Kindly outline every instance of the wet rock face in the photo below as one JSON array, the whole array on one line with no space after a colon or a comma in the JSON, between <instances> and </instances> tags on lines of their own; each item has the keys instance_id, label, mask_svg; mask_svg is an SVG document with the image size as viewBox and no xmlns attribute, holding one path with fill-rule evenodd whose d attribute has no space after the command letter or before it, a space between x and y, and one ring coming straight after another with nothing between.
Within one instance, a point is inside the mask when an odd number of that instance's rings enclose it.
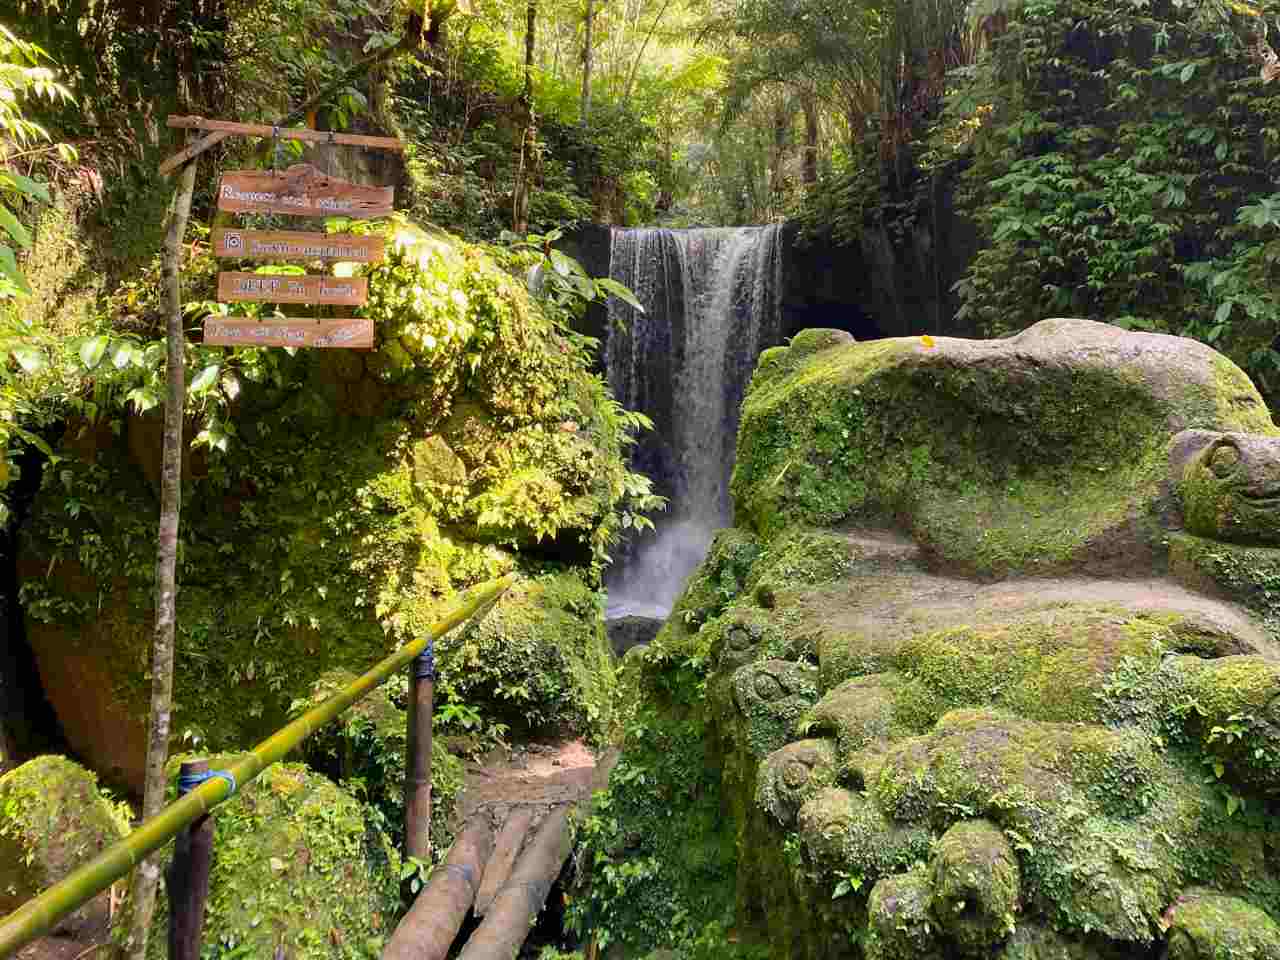
<instances>
[{"instance_id":1,"label":"wet rock face","mask_svg":"<svg viewBox=\"0 0 1280 960\"><path fill-rule=\"evenodd\" d=\"M747 398L734 483L741 515L688 587L655 645L654 671L697 657L708 664L709 722L723 751L721 782L737 819L739 923L755 922L777 956L1037 960L1271 958L1280 939L1280 824L1270 815L1280 784L1280 434L1243 373L1203 345L1072 320L1052 320L1000 342L900 340L859 343L819 330L763 355ZM745 545L727 579L724 559L730 543ZM1119 438L1112 430L1118 408L1129 412Z\"/></svg>"}]
</instances>

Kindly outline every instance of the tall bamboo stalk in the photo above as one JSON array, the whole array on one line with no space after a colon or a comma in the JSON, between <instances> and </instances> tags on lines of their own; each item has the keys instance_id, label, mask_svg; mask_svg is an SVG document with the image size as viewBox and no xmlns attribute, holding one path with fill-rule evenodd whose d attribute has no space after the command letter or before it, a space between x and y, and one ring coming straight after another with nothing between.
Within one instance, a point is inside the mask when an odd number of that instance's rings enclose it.
<instances>
[{"instance_id":1,"label":"tall bamboo stalk","mask_svg":"<svg viewBox=\"0 0 1280 960\"><path fill-rule=\"evenodd\" d=\"M232 788L226 779L212 779L166 807L130 834L0 921L0 957L8 957L30 941L50 931L59 919L93 898L131 870L148 854L158 849L188 825L228 798ZM516 579L513 573L475 588L421 638L409 643L322 703L267 738L227 770L239 786L248 783L399 670L403 669L431 642L474 616L482 607L501 596Z\"/></svg>"}]
</instances>

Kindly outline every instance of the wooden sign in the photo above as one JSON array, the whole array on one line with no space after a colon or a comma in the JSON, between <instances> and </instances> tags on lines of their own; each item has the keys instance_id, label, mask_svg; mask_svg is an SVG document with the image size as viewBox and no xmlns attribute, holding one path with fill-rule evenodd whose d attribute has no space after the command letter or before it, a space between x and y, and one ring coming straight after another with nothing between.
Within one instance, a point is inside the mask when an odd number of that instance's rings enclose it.
<instances>
[{"instance_id":1,"label":"wooden sign","mask_svg":"<svg viewBox=\"0 0 1280 960\"><path fill-rule=\"evenodd\" d=\"M296 216L344 216L354 218L370 218L389 214L393 211L394 188L362 186L324 174L311 164L299 163L291 166L281 173L266 171L235 171L222 174L218 191L218 210L238 213L274 213Z\"/></svg>"},{"instance_id":2,"label":"wooden sign","mask_svg":"<svg viewBox=\"0 0 1280 960\"><path fill-rule=\"evenodd\" d=\"M273 275L237 272L221 272L218 276L218 301L246 301L319 304L363 305L367 298L367 278L339 278L311 275Z\"/></svg>"},{"instance_id":3,"label":"wooden sign","mask_svg":"<svg viewBox=\"0 0 1280 960\"><path fill-rule=\"evenodd\" d=\"M303 319L262 321L242 318L209 318L204 321L204 344L212 346L244 346L373 349L374 340L374 323L372 319L360 318L334 319L316 321Z\"/></svg>"},{"instance_id":4,"label":"wooden sign","mask_svg":"<svg viewBox=\"0 0 1280 960\"><path fill-rule=\"evenodd\" d=\"M240 259L309 261L314 260L374 263L382 260L385 252L385 238L341 233L330 234L294 231L261 231L220 228L212 231L212 243L215 256Z\"/></svg>"}]
</instances>

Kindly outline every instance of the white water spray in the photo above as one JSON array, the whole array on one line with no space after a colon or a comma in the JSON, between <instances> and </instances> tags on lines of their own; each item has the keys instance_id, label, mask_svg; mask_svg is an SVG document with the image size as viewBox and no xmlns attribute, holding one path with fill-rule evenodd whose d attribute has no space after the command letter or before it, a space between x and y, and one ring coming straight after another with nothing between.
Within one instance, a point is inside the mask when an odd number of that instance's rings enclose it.
<instances>
[{"instance_id":1,"label":"white water spray","mask_svg":"<svg viewBox=\"0 0 1280 960\"><path fill-rule=\"evenodd\" d=\"M647 309L642 315L616 299L610 301L605 357L611 388L626 407L644 412L656 420L656 436L642 438L633 466L650 474L671 501L666 512L655 517L656 531L636 539L609 575L609 617L637 616L666 618L687 578L703 557L714 531L731 523L732 507L728 486L734 458L740 403L759 352L780 341L781 231L777 226L747 228L680 230L649 229L615 230L612 235L612 277L630 287Z\"/></svg>"}]
</instances>

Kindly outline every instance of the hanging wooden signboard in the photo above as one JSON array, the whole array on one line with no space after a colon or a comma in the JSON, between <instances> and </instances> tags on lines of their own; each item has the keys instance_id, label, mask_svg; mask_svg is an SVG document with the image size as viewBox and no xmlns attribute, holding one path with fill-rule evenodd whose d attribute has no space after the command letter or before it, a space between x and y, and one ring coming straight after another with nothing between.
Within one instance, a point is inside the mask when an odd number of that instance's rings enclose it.
<instances>
[{"instance_id":1,"label":"hanging wooden signboard","mask_svg":"<svg viewBox=\"0 0 1280 960\"><path fill-rule=\"evenodd\" d=\"M218 300L231 302L244 301L319 304L363 305L367 298L367 278L339 278L311 275L275 275L235 272L221 272L218 276Z\"/></svg>"},{"instance_id":2,"label":"hanging wooden signboard","mask_svg":"<svg viewBox=\"0 0 1280 960\"><path fill-rule=\"evenodd\" d=\"M272 213L296 216L343 216L360 219L388 215L393 211L394 188L365 186L326 175L310 164L300 163L291 166L281 173L260 170L225 172L221 176L218 192L218 210L236 213Z\"/></svg>"},{"instance_id":3,"label":"hanging wooden signboard","mask_svg":"<svg viewBox=\"0 0 1280 960\"><path fill-rule=\"evenodd\" d=\"M374 321L367 318L355 318L320 320L273 320L263 321L241 318L210 318L204 321L204 344L208 346L238 346L372 349L374 344Z\"/></svg>"},{"instance_id":4,"label":"hanging wooden signboard","mask_svg":"<svg viewBox=\"0 0 1280 960\"><path fill-rule=\"evenodd\" d=\"M360 236L344 233L326 233L291 231L262 231L220 228L212 230L212 244L215 257L261 260L309 261L314 260L372 263L380 262L385 256L385 239L380 236Z\"/></svg>"}]
</instances>

